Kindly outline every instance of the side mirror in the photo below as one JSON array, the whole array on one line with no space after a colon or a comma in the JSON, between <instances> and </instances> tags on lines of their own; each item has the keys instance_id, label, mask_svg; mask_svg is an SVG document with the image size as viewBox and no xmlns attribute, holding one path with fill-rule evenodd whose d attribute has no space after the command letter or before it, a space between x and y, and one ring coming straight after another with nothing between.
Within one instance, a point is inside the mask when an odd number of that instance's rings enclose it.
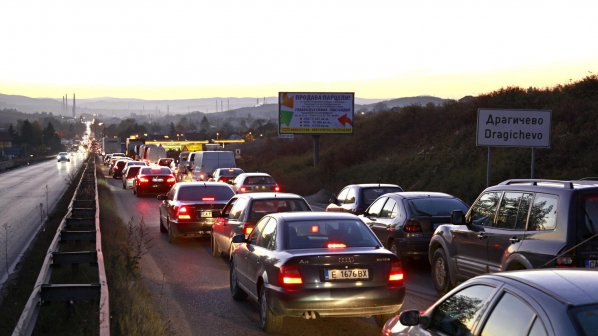
<instances>
[{"instance_id":1,"label":"side mirror","mask_svg":"<svg viewBox=\"0 0 598 336\"><path fill-rule=\"evenodd\" d=\"M333 198L332 196L329 200L329 203L334 203L335 205L338 201L337 198L333 196Z\"/></svg>"},{"instance_id":2,"label":"side mirror","mask_svg":"<svg viewBox=\"0 0 598 336\"><path fill-rule=\"evenodd\" d=\"M409 311L404 311L400 313L399 317L399 321L402 325L407 326L415 326L419 324L420 322L420 315L418 310L407 310Z\"/></svg>"},{"instance_id":3,"label":"side mirror","mask_svg":"<svg viewBox=\"0 0 598 336\"><path fill-rule=\"evenodd\" d=\"M167 198L167 195L166 195L160 194L162 195L159 195L158 194L157 199L162 201L167 200L168 196Z\"/></svg>"},{"instance_id":4,"label":"side mirror","mask_svg":"<svg viewBox=\"0 0 598 336\"><path fill-rule=\"evenodd\" d=\"M249 241L250 240L246 239L244 234L241 234L233 236L232 241L232 243L238 244L243 243L248 243Z\"/></svg>"},{"instance_id":5,"label":"side mirror","mask_svg":"<svg viewBox=\"0 0 598 336\"><path fill-rule=\"evenodd\" d=\"M451 213L451 224L458 225L465 225L465 216L462 210L453 210Z\"/></svg>"}]
</instances>

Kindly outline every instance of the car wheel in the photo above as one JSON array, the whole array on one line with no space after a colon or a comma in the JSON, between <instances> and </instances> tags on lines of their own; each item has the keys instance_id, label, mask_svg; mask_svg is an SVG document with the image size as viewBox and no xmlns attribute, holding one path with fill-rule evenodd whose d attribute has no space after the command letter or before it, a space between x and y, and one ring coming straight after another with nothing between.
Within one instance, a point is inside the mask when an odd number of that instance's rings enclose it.
<instances>
[{"instance_id":1,"label":"car wheel","mask_svg":"<svg viewBox=\"0 0 598 336\"><path fill-rule=\"evenodd\" d=\"M217 244L214 237L214 233L212 231L211 238L211 252L212 256L216 257L221 255L221 252L220 252Z\"/></svg>"},{"instance_id":2,"label":"car wheel","mask_svg":"<svg viewBox=\"0 0 598 336\"><path fill-rule=\"evenodd\" d=\"M136 193L137 198L138 197L142 197L142 194L140 190L137 190Z\"/></svg>"},{"instance_id":3,"label":"car wheel","mask_svg":"<svg viewBox=\"0 0 598 336\"><path fill-rule=\"evenodd\" d=\"M264 285L260 289L259 303L260 313L259 325L262 330L268 333L274 333L282 330L283 321L283 317L274 314L270 308L266 296L266 290Z\"/></svg>"},{"instance_id":4,"label":"car wheel","mask_svg":"<svg viewBox=\"0 0 598 336\"><path fill-rule=\"evenodd\" d=\"M383 314L381 315L375 315L373 316L376 323L378 327L383 327L388 320L395 316L395 314Z\"/></svg>"},{"instance_id":5,"label":"car wheel","mask_svg":"<svg viewBox=\"0 0 598 336\"><path fill-rule=\"evenodd\" d=\"M444 252L442 248L437 248L433 255L431 269L431 273L434 286L438 293L442 295L448 292L451 287L452 282L450 276L447 259Z\"/></svg>"},{"instance_id":6,"label":"car wheel","mask_svg":"<svg viewBox=\"0 0 598 336\"><path fill-rule=\"evenodd\" d=\"M168 232L168 237L169 243L173 244L176 243L177 239L176 235L173 230L171 222L167 218Z\"/></svg>"},{"instance_id":7,"label":"car wheel","mask_svg":"<svg viewBox=\"0 0 598 336\"><path fill-rule=\"evenodd\" d=\"M162 233L166 233L167 231L167 229L166 229L162 220L161 216L158 216L161 218L159 219L160 225L159 223L160 228L160 232Z\"/></svg>"},{"instance_id":8,"label":"car wheel","mask_svg":"<svg viewBox=\"0 0 598 336\"><path fill-rule=\"evenodd\" d=\"M229 282L231 294L234 300L238 301L242 301L246 299L247 295L247 293L242 289L238 286L237 270L236 270L233 262L230 263Z\"/></svg>"}]
</instances>

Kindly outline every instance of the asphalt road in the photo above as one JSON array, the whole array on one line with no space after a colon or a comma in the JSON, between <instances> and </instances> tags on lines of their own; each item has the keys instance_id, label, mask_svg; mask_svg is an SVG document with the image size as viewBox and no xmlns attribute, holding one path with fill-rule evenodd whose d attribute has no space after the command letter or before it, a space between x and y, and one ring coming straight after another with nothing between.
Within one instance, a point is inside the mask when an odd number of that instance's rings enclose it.
<instances>
[{"instance_id":1,"label":"asphalt road","mask_svg":"<svg viewBox=\"0 0 598 336\"><path fill-rule=\"evenodd\" d=\"M4 283L8 274L12 272L32 240L42 227L42 216L45 220L46 211L51 212L63 194L79 168L86 157L86 153L76 153L69 162L59 162L51 160L33 165L19 168L0 174L0 235L0 284Z\"/></svg>"},{"instance_id":2,"label":"asphalt road","mask_svg":"<svg viewBox=\"0 0 598 336\"><path fill-rule=\"evenodd\" d=\"M118 204L121 218L126 222L132 221L139 224L142 219L149 233L147 238L151 241L149 249L142 259L142 275L164 317L170 321L175 333L179 335L265 335L258 327L258 311L256 303L249 301L238 303L231 298L228 281L229 273L227 262L223 257L211 257L209 239L197 239L181 240L175 245L169 244L166 235L160 233L158 211L159 201L153 197L136 198L130 190L123 190L121 181L107 177L108 183ZM379 335L380 331L372 318L330 318L314 320L305 320L297 318L285 318L284 335ZM424 309L431 303L433 298L426 295L416 295L409 288L403 309ZM425 279L429 277L429 266L414 267L414 273L405 275L408 283L425 284Z\"/></svg>"}]
</instances>

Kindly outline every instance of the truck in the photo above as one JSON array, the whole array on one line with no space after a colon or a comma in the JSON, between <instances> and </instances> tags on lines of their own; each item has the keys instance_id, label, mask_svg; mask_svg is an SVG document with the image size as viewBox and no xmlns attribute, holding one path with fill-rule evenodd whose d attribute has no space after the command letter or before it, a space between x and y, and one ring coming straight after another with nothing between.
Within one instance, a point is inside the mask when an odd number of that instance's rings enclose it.
<instances>
[{"instance_id":1,"label":"truck","mask_svg":"<svg viewBox=\"0 0 598 336\"><path fill-rule=\"evenodd\" d=\"M138 156L139 147L145 143L145 140L136 137L126 138L126 148L125 155L129 157L137 160Z\"/></svg>"},{"instance_id":2,"label":"truck","mask_svg":"<svg viewBox=\"0 0 598 336\"><path fill-rule=\"evenodd\" d=\"M149 164L153 163L157 163L160 158L166 158L167 156L166 150L160 145L161 146L153 145L149 145L145 155L144 160L145 161Z\"/></svg>"},{"instance_id":3,"label":"truck","mask_svg":"<svg viewBox=\"0 0 598 336\"><path fill-rule=\"evenodd\" d=\"M120 139L121 138L103 137L102 140L102 155L104 155L114 153L122 153L123 151L123 145Z\"/></svg>"}]
</instances>

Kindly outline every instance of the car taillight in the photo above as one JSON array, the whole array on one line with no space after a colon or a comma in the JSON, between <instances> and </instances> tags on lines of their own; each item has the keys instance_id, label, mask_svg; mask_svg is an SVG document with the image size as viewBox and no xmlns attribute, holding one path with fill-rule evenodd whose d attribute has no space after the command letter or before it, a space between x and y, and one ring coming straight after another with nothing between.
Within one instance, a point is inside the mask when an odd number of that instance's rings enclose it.
<instances>
[{"instance_id":1,"label":"car taillight","mask_svg":"<svg viewBox=\"0 0 598 336\"><path fill-rule=\"evenodd\" d=\"M334 242L330 242L327 244L327 248L330 249L342 249L347 247L348 246L344 243Z\"/></svg>"},{"instance_id":2,"label":"car taillight","mask_svg":"<svg viewBox=\"0 0 598 336\"><path fill-rule=\"evenodd\" d=\"M140 183L149 183L149 179L146 177L139 177L139 179L138 179Z\"/></svg>"},{"instance_id":3,"label":"car taillight","mask_svg":"<svg viewBox=\"0 0 598 336\"><path fill-rule=\"evenodd\" d=\"M246 187L242 187L240 188L241 192L244 192L248 189Z\"/></svg>"},{"instance_id":4,"label":"car taillight","mask_svg":"<svg viewBox=\"0 0 598 336\"><path fill-rule=\"evenodd\" d=\"M119 170L119 167L117 166L113 168L116 170Z\"/></svg>"},{"instance_id":5,"label":"car taillight","mask_svg":"<svg viewBox=\"0 0 598 336\"><path fill-rule=\"evenodd\" d=\"M279 280L280 284L284 286L288 286L299 285L303 283L301 275L297 266L292 265L290 266L281 266L279 273Z\"/></svg>"},{"instance_id":6,"label":"car taillight","mask_svg":"<svg viewBox=\"0 0 598 336\"><path fill-rule=\"evenodd\" d=\"M190 217L189 212L187 207L183 206L182 206L178 209L177 214L177 218L180 219L190 219Z\"/></svg>"},{"instance_id":7,"label":"car taillight","mask_svg":"<svg viewBox=\"0 0 598 336\"><path fill-rule=\"evenodd\" d=\"M274 188L275 193L276 192L280 192L280 188L277 184Z\"/></svg>"},{"instance_id":8,"label":"car taillight","mask_svg":"<svg viewBox=\"0 0 598 336\"><path fill-rule=\"evenodd\" d=\"M410 233L413 233L422 232L422 230L421 225L417 222L413 220L409 220L405 225L404 224L403 231Z\"/></svg>"},{"instance_id":9,"label":"car taillight","mask_svg":"<svg viewBox=\"0 0 598 336\"><path fill-rule=\"evenodd\" d=\"M556 259L556 267L559 268L566 268L575 267L573 257L569 256L561 256Z\"/></svg>"},{"instance_id":10,"label":"car taillight","mask_svg":"<svg viewBox=\"0 0 598 336\"><path fill-rule=\"evenodd\" d=\"M173 176L169 177L168 177L166 181L166 182L170 183L174 183L176 182L176 178Z\"/></svg>"},{"instance_id":11,"label":"car taillight","mask_svg":"<svg viewBox=\"0 0 598 336\"><path fill-rule=\"evenodd\" d=\"M200 200L205 201L215 201L215 197L202 197L202 199Z\"/></svg>"},{"instance_id":12,"label":"car taillight","mask_svg":"<svg viewBox=\"0 0 598 336\"><path fill-rule=\"evenodd\" d=\"M394 261L391 265L390 272L388 280L391 284L392 283L402 282L404 278L404 275L401 267L399 262L398 261Z\"/></svg>"},{"instance_id":13,"label":"car taillight","mask_svg":"<svg viewBox=\"0 0 598 336\"><path fill-rule=\"evenodd\" d=\"M204 176L205 175L201 174L199 175L199 179L203 181L204 180Z\"/></svg>"},{"instance_id":14,"label":"car taillight","mask_svg":"<svg viewBox=\"0 0 598 336\"><path fill-rule=\"evenodd\" d=\"M243 234L247 236L248 235L252 232L255 226L255 224L251 222L244 222L243 229Z\"/></svg>"}]
</instances>

